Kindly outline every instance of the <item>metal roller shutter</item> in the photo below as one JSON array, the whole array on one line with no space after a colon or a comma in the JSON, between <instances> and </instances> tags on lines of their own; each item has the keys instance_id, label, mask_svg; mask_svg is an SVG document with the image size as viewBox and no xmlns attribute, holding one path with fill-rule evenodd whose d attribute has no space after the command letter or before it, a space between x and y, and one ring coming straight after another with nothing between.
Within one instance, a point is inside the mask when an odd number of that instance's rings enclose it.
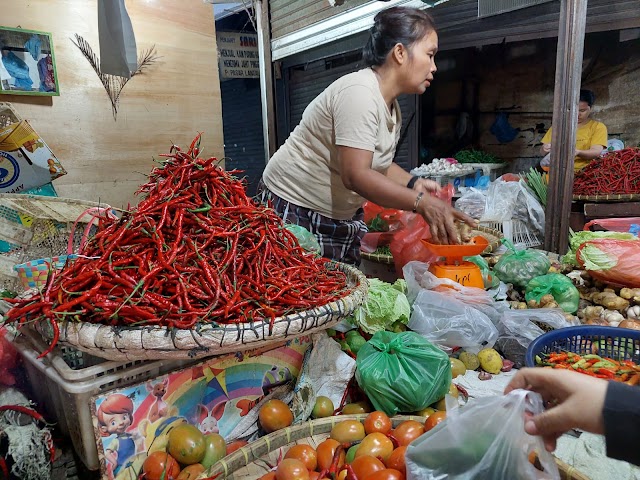
<instances>
[{"instance_id":1,"label":"metal roller shutter","mask_svg":"<svg viewBox=\"0 0 640 480\"><path fill-rule=\"evenodd\" d=\"M254 195L265 166L262 126L260 87L258 79L236 79L220 82L221 88L223 119L224 149L227 159L225 165L226 169L237 169L244 170L248 185L248 195Z\"/></svg>"},{"instance_id":2,"label":"metal roller shutter","mask_svg":"<svg viewBox=\"0 0 640 480\"><path fill-rule=\"evenodd\" d=\"M290 133L300 121L304 110L312 100L334 81L346 74L356 71L361 68L359 52L345 54L335 58L327 58L288 68L287 92L289 115L288 133ZM417 122L417 118L415 114L416 104L415 96L404 95L398 98L403 118L403 138L396 153L396 162L407 171L417 165L412 164L418 156L411 152L417 151L415 145L415 134ZM410 122L409 130L405 135L404 131L408 122Z\"/></svg>"}]
</instances>

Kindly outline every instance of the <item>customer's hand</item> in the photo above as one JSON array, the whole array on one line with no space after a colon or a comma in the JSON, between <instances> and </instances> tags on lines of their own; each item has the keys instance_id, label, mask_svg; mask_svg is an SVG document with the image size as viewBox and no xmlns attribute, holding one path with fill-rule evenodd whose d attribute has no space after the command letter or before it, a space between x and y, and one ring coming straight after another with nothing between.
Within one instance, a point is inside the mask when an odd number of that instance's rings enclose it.
<instances>
[{"instance_id":1,"label":"customer's hand","mask_svg":"<svg viewBox=\"0 0 640 480\"><path fill-rule=\"evenodd\" d=\"M417 211L421 214L429 226L432 242L438 244L458 244L458 231L455 226L455 220L459 220L464 222L475 228L478 224L476 220L460 211L455 209L440 199L425 194L418 205Z\"/></svg>"},{"instance_id":2,"label":"customer's hand","mask_svg":"<svg viewBox=\"0 0 640 480\"><path fill-rule=\"evenodd\" d=\"M532 435L542 435L547 451L555 451L557 439L564 433L573 428L579 429L594 433L603 434L604 430L603 410L608 383L607 381L583 374L565 370L555 370L544 368L526 368L519 371L505 389L505 394L515 389L521 388L539 393L548 406L547 411L526 420L525 431Z\"/></svg>"}]
</instances>

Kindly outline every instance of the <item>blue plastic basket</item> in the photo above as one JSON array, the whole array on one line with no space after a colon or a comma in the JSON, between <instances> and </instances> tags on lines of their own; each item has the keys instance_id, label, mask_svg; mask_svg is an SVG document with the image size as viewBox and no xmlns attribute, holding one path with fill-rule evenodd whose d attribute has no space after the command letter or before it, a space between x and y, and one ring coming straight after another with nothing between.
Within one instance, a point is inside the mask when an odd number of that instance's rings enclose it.
<instances>
[{"instance_id":1,"label":"blue plastic basket","mask_svg":"<svg viewBox=\"0 0 640 480\"><path fill-rule=\"evenodd\" d=\"M540 336L529 345L525 357L525 366L530 367L536 366L535 357L541 353L548 354L553 352L568 351L580 354L594 353L593 348L594 343L598 345L597 353L601 356L612 358L616 360L630 360L640 364L640 331L616 327L600 326L577 326L563 328L551 331Z\"/></svg>"}]
</instances>

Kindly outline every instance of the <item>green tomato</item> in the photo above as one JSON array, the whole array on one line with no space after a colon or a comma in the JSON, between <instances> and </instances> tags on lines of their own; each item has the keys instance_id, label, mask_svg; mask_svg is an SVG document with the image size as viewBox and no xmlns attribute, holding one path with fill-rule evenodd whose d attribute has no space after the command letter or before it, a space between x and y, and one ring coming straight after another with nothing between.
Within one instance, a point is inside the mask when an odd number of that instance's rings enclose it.
<instances>
[{"instance_id":1,"label":"green tomato","mask_svg":"<svg viewBox=\"0 0 640 480\"><path fill-rule=\"evenodd\" d=\"M214 433L205 436L205 454L203 458L200 462L205 469L209 469L214 464L226 455L226 443L224 439L221 435Z\"/></svg>"},{"instance_id":2,"label":"green tomato","mask_svg":"<svg viewBox=\"0 0 640 480\"><path fill-rule=\"evenodd\" d=\"M354 335L347 339L347 342L349 346L349 347L353 353L357 354L361 347L365 345L366 344L366 340L360 335Z\"/></svg>"},{"instance_id":3,"label":"green tomato","mask_svg":"<svg viewBox=\"0 0 640 480\"><path fill-rule=\"evenodd\" d=\"M345 463L347 464L351 464L355 458L355 455L360 445L361 444L357 444L352 446L348 449L345 459Z\"/></svg>"}]
</instances>

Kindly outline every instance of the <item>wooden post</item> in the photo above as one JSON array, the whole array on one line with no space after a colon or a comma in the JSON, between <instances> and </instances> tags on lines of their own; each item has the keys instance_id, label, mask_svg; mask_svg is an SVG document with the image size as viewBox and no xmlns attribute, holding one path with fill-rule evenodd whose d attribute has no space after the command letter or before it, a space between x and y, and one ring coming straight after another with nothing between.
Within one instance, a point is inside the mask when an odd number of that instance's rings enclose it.
<instances>
[{"instance_id":1,"label":"wooden post","mask_svg":"<svg viewBox=\"0 0 640 480\"><path fill-rule=\"evenodd\" d=\"M271 51L271 43L268 0L255 0L255 8L257 28L259 55L260 74L261 101L263 124L263 135L265 159L265 165L275 151L277 146L276 133L275 106L273 79L273 73Z\"/></svg>"},{"instance_id":2,"label":"wooden post","mask_svg":"<svg viewBox=\"0 0 640 480\"><path fill-rule=\"evenodd\" d=\"M579 92L581 80L587 5L587 0L561 0L561 5L557 53L552 128L551 165L548 198L546 212L545 237L544 247L548 251L564 254L568 246L569 224L573 191L574 165Z\"/></svg>"}]
</instances>

